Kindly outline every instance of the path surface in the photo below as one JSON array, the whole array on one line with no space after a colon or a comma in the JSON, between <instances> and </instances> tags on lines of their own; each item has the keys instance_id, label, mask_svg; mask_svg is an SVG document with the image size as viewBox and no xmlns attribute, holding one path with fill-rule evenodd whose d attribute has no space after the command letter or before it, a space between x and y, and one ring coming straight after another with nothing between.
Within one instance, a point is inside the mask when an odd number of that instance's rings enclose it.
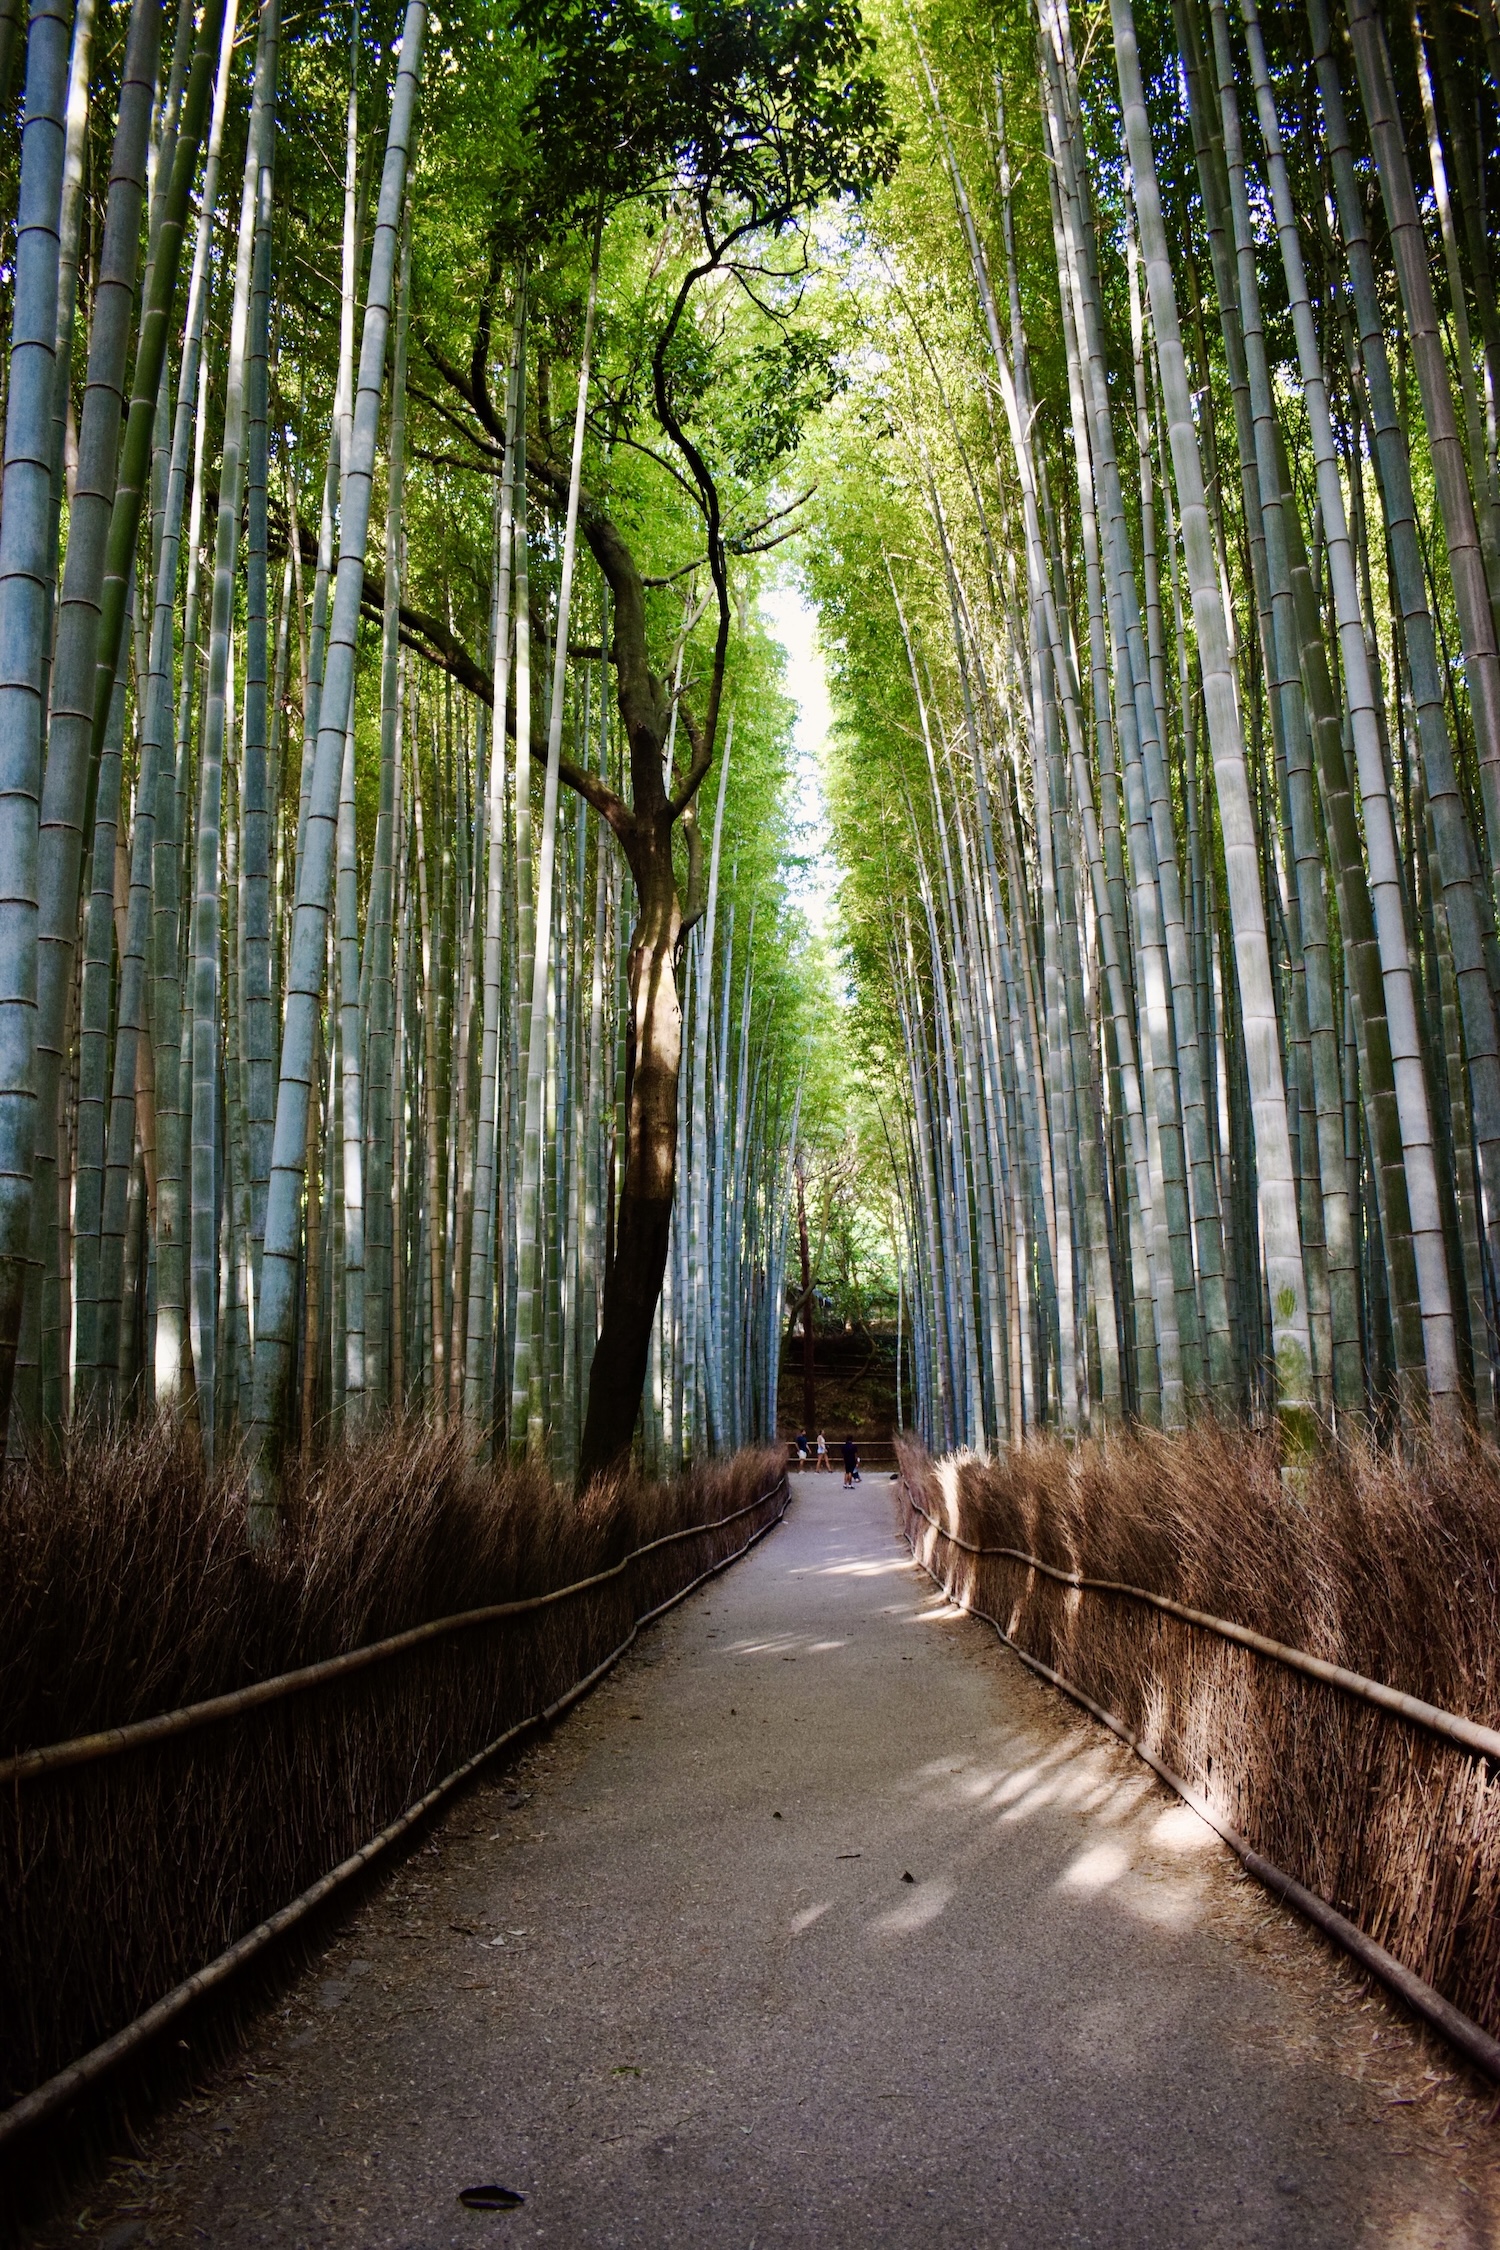
<instances>
[{"instance_id":1,"label":"path surface","mask_svg":"<svg viewBox=\"0 0 1500 2250\"><path fill-rule=\"evenodd\" d=\"M1500 2240L1489 2127L1444 2063L1246 1880L1204 1828L1126 1754L933 1595L895 1534L887 1487L803 1476L785 1526L673 1617L516 1773L474 1794L358 1913L206 2092L165 2121L138 2163L56 2240L243 2246L652 2246L1091 2245L1468 2245ZM489 2215L459 2208L459 2188L497 2179L525 2192L525 2208Z\"/></svg>"}]
</instances>

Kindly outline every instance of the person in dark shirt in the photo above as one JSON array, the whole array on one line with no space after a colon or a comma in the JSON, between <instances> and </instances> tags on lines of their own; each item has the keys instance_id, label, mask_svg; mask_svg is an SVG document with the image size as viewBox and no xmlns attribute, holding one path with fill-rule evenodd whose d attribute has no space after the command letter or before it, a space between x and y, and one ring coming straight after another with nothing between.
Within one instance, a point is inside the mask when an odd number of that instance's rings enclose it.
<instances>
[{"instance_id":1,"label":"person in dark shirt","mask_svg":"<svg viewBox=\"0 0 1500 2250\"><path fill-rule=\"evenodd\" d=\"M859 1456L852 1436L846 1436L842 1449L844 1468L844 1484L846 1489L860 1482Z\"/></svg>"},{"instance_id":2,"label":"person in dark shirt","mask_svg":"<svg viewBox=\"0 0 1500 2250\"><path fill-rule=\"evenodd\" d=\"M805 1470L808 1462L808 1437L804 1430L798 1434L795 1440L799 1469Z\"/></svg>"}]
</instances>

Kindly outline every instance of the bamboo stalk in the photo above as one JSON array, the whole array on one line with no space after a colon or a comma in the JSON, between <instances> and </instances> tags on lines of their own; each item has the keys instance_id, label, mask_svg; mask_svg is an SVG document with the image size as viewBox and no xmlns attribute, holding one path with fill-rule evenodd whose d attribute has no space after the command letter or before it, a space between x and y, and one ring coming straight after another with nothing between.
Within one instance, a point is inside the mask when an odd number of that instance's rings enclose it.
<instances>
[{"instance_id":1,"label":"bamboo stalk","mask_svg":"<svg viewBox=\"0 0 1500 2250\"><path fill-rule=\"evenodd\" d=\"M323 991L333 847L344 736L352 700L354 656L388 327L426 13L424 0L410 0L405 16L371 259L350 458L344 479L339 563L303 845L298 857L296 920L289 971L262 1273L262 1305L257 1337L251 1446L258 1477L251 1510L251 1534L264 1540L275 1532L275 1501L270 1479L272 1449L280 1434L292 1357L298 1238L306 1141L309 1066Z\"/></svg>"}]
</instances>

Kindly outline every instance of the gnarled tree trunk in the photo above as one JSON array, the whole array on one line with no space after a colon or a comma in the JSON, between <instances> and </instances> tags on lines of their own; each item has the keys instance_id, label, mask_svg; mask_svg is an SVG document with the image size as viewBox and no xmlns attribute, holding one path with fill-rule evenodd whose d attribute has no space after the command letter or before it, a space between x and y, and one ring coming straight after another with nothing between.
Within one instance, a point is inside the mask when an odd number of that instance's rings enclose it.
<instances>
[{"instance_id":1,"label":"gnarled tree trunk","mask_svg":"<svg viewBox=\"0 0 1500 2250\"><path fill-rule=\"evenodd\" d=\"M629 952L625 1164L618 1202L614 1251L605 1285L599 1337L593 1360L579 1466L579 1487L621 1461L630 1448L647 1369L650 1338L666 1265L675 1188L682 1025L675 964L684 920L672 858L672 831L677 814L658 781L658 803L622 823L621 841L636 884L639 906ZM654 763L660 775L660 748Z\"/></svg>"}]
</instances>

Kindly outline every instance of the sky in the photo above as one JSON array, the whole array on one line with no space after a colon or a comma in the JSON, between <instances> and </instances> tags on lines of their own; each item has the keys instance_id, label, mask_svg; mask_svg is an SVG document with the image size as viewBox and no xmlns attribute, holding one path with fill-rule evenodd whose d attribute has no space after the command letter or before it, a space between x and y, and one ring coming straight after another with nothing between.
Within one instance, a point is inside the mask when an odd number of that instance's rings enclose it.
<instances>
[{"instance_id":1,"label":"sky","mask_svg":"<svg viewBox=\"0 0 1500 2250\"><path fill-rule=\"evenodd\" d=\"M837 867L827 847L830 825L823 789L822 765L831 717L825 669L817 641L817 614L788 570L760 596L761 613L770 631L786 651L785 690L799 708L794 727L794 803L801 830L800 845L812 864L792 882L791 893L816 932L830 935Z\"/></svg>"}]
</instances>

